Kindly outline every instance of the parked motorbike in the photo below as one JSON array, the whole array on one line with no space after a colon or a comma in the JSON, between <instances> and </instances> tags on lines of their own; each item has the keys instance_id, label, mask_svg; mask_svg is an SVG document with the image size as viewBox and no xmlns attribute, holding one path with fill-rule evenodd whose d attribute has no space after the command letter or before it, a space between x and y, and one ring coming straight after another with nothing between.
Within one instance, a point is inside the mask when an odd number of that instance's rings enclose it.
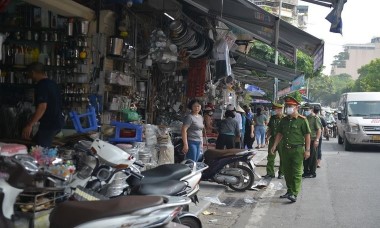
<instances>
[{"instance_id":1,"label":"parked motorbike","mask_svg":"<svg viewBox=\"0 0 380 228\"><path fill-rule=\"evenodd\" d=\"M202 181L209 181L214 182L228 186L232 189L236 191L243 191L247 190L251 188L254 182L254 172L255 166L253 163L252 159L255 154L255 151L240 149L228 149L224 150L214 149L210 149L204 152L205 163L210 167L202 174Z\"/></svg>"},{"instance_id":2,"label":"parked motorbike","mask_svg":"<svg viewBox=\"0 0 380 228\"><path fill-rule=\"evenodd\" d=\"M190 199L182 197L156 196L128 196L110 200L88 201L68 201L58 204L52 211L49 218L50 222L50 227L59 228L79 227L83 228L102 227L160 227L171 223L172 221L181 223L181 218L187 219L192 215L186 214L181 214L182 208L190 203ZM27 186L32 186L34 178L40 170L31 157L24 155L17 155L12 157L0 157L0 172L1 176L0 181L0 201L2 210L0 210L0 227L8 228L13 227L12 218L14 211L14 206L17 197ZM50 176L54 178L60 178L53 175ZM190 221L198 221L194 219Z\"/></svg>"}]
</instances>

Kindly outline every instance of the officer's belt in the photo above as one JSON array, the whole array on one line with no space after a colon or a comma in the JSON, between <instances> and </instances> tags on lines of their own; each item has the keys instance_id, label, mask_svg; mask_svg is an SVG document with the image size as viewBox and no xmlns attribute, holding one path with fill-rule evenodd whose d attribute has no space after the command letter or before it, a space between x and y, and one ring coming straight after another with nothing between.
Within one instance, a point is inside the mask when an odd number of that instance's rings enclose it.
<instances>
[{"instance_id":1,"label":"officer's belt","mask_svg":"<svg viewBox=\"0 0 380 228\"><path fill-rule=\"evenodd\" d=\"M283 146L288 149L292 149L299 148L304 146L304 144L289 145L287 144Z\"/></svg>"}]
</instances>

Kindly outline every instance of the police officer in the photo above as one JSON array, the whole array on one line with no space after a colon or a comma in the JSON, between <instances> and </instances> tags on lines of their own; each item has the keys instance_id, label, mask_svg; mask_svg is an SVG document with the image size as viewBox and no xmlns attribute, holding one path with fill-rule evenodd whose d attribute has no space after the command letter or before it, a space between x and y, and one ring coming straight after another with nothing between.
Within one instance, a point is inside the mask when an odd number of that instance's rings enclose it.
<instances>
[{"instance_id":1,"label":"police officer","mask_svg":"<svg viewBox=\"0 0 380 228\"><path fill-rule=\"evenodd\" d=\"M271 149L271 153L274 153L281 140L283 149L282 153L282 157L284 169L284 173L287 187L287 193L279 197L282 198L287 198L292 202L296 202L298 193L300 192L302 179L303 160L310 157L310 129L306 117L302 116L298 113L298 108L300 104L300 100L297 99L296 96L286 96L285 99L286 117L282 118L278 127L278 132L274 143Z\"/></svg>"},{"instance_id":2,"label":"police officer","mask_svg":"<svg viewBox=\"0 0 380 228\"><path fill-rule=\"evenodd\" d=\"M321 126L321 121L318 116L314 114L311 110L312 107L307 103L303 105L304 114L306 117L308 121L311 132L310 134L311 140L310 156L308 159L304 160L303 165L304 163L304 172L302 176L302 177L309 178L315 178L316 176L317 162L317 157L319 142L321 134L322 124Z\"/></svg>"},{"instance_id":3,"label":"police officer","mask_svg":"<svg viewBox=\"0 0 380 228\"><path fill-rule=\"evenodd\" d=\"M263 177L265 178L269 178L269 177L273 178L275 177L274 166L276 155L276 153L271 153L271 149L274 143L278 128L278 126L281 120L285 115L283 113L283 109L284 105L276 103L272 103L272 114L270 118L270 120L267 126L266 138L266 142L267 144L269 139L268 151L267 162L267 168L266 166L267 175ZM283 162L281 158L282 156L282 148L281 143L277 146L276 150L277 150L280 157L280 164L279 168L278 179L282 179L283 177Z\"/></svg>"}]
</instances>

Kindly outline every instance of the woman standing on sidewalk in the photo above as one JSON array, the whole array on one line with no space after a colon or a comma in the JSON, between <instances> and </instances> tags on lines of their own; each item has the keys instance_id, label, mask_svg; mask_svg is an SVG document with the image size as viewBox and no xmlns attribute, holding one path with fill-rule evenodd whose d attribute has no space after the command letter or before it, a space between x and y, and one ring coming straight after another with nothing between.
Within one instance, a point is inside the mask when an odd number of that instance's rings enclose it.
<instances>
[{"instance_id":1,"label":"woman standing on sidewalk","mask_svg":"<svg viewBox=\"0 0 380 228\"><path fill-rule=\"evenodd\" d=\"M204 127L204 121L202 115L199 114L201 110L201 103L198 99L194 99L188 104L188 108L191 110L191 113L184 117L181 133L183 142L183 148L182 152L185 154L186 158L197 162L199 158L201 150L202 144L202 131Z\"/></svg>"},{"instance_id":2,"label":"woman standing on sidewalk","mask_svg":"<svg viewBox=\"0 0 380 228\"><path fill-rule=\"evenodd\" d=\"M268 119L266 115L262 114L262 110L261 108L257 108L256 110L256 114L254 118L255 127L254 125L255 132L255 136L257 141L257 145L256 149L263 148L265 147L265 142L266 126L268 122Z\"/></svg>"}]
</instances>

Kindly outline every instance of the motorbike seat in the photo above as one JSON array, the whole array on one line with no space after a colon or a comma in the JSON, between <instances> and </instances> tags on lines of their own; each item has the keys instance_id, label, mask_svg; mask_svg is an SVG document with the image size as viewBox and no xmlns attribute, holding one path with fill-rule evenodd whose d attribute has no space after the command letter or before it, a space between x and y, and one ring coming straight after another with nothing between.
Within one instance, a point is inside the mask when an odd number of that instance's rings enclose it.
<instances>
[{"instance_id":1,"label":"motorbike seat","mask_svg":"<svg viewBox=\"0 0 380 228\"><path fill-rule=\"evenodd\" d=\"M158 166L152 169L141 172L141 174L145 177L140 180L139 179L132 176L128 179L128 183L133 186L135 186L141 184L150 184L163 182L169 180L179 180L183 177L191 173L191 168L188 166L184 164L166 164Z\"/></svg>"},{"instance_id":2,"label":"motorbike seat","mask_svg":"<svg viewBox=\"0 0 380 228\"><path fill-rule=\"evenodd\" d=\"M50 227L63 228L75 227L86 222L100 219L128 214L146 208L160 205L164 203L164 199L159 196L126 196L122 197L119 197L108 200L92 201L67 201L57 205L52 211L49 218L50 222Z\"/></svg>"},{"instance_id":3,"label":"motorbike seat","mask_svg":"<svg viewBox=\"0 0 380 228\"><path fill-rule=\"evenodd\" d=\"M246 149L210 149L206 151L205 150L204 156L206 161L214 160L215 159L229 156L233 156L241 152L246 151Z\"/></svg>"},{"instance_id":4,"label":"motorbike seat","mask_svg":"<svg viewBox=\"0 0 380 228\"><path fill-rule=\"evenodd\" d=\"M182 192L186 190L187 186L186 182L181 181L177 180L170 180L162 182L147 184L141 184L136 186L132 188L131 194L140 195L164 195L175 196Z\"/></svg>"}]
</instances>

